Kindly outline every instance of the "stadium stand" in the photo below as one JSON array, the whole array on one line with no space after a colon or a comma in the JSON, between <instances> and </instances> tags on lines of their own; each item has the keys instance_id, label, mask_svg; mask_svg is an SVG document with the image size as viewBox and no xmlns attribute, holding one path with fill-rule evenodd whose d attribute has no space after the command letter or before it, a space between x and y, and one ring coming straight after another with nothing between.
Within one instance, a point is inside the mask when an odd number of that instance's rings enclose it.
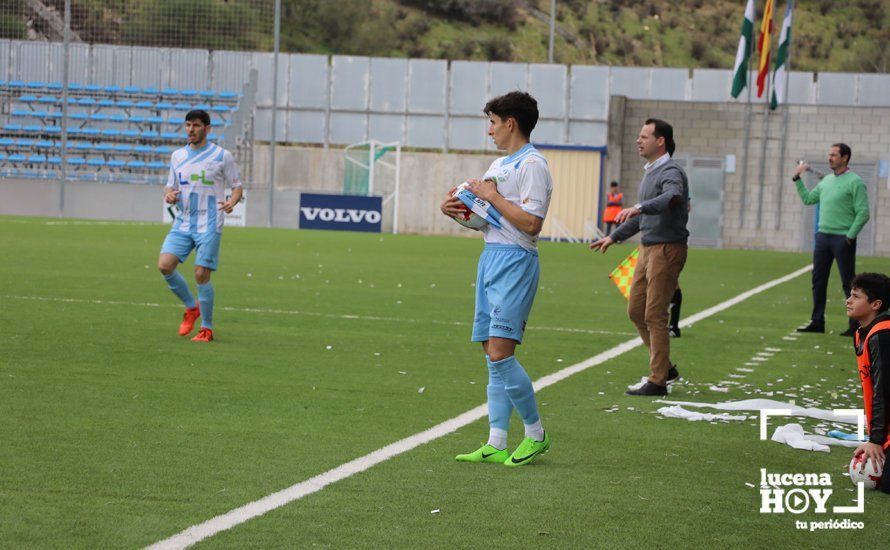
<instances>
[{"instance_id":1,"label":"stadium stand","mask_svg":"<svg viewBox=\"0 0 890 550\"><path fill-rule=\"evenodd\" d=\"M65 158L71 177L84 180L156 183L165 180L169 157L173 150L185 144L182 126L185 113L193 109L204 109L211 115L214 131L208 138L219 142L232 122L232 117L240 108L241 94L228 91L204 90L185 90L72 84L68 87ZM42 178L54 178L60 175L63 150L62 143L63 94L60 82L0 81L0 112L5 114L0 130L0 176Z\"/></svg>"}]
</instances>

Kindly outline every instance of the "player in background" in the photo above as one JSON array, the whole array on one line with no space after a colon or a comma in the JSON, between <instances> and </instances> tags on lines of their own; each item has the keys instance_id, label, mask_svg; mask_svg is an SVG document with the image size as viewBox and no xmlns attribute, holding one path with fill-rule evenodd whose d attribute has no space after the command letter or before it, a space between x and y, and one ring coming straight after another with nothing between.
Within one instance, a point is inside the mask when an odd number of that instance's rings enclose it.
<instances>
[{"instance_id":1,"label":"player in background","mask_svg":"<svg viewBox=\"0 0 890 550\"><path fill-rule=\"evenodd\" d=\"M493 99L482 109L490 121L488 133L497 148L508 154L494 161L482 179L470 180L470 190L478 197L491 203L501 214L501 229L488 225L482 228L485 245L478 264L474 326L471 341L482 343L489 374L487 390L490 430L488 442L474 452L457 456L455 460L469 462L497 462L509 466L519 466L531 463L535 457L549 450L551 439L542 426L531 379L515 356L516 346L521 343L537 288L539 269L537 242L551 200L552 180L546 160L530 143L530 135L538 120L537 101L527 93L515 91ZM511 455L507 450L508 423L514 407L525 425L525 438ZM462 214L463 204L448 192L440 210L450 218Z\"/></svg>"},{"instance_id":2,"label":"player in background","mask_svg":"<svg viewBox=\"0 0 890 550\"><path fill-rule=\"evenodd\" d=\"M861 273L852 280L850 296L846 301L847 316L861 325L854 335L854 349L856 354L859 374L862 385L869 440L855 449L854 456L863 455L863 459L873 461L879 472L883 470L887 451L890 446L890 381L890 313L890 279L886 275L875 273ZM890 475L883 475L878 487L883 492L890 493Z\"/></svg>"},{"instance_id":3,"label":"player in background","mask_svg":"<svg viewBox=\"0 0 890 550\"><path fill-rule=\"evenodd\" d=\"M618 181L612 181L610 185L610 191L607 196L607 201L603 216L603 220L605 227L605 234L610 234L615 224L615 218L623 207L623 194L620 190Z\"/></svg>"},{"instance_id":4,"label":"player in background","mask_svg":"<svg viewBox=\"0 0 890 550\"><path fill-rule=\"evenodd\" d=\"M238 168L231 153L206 139L211 127L209 114L202 110L192 110L185 116L185 127L189 144L173 153L164 198L169 205L181 202L181 208L162 246L158 262L158 267L172 292L182 301L186 308L179 330L180 336L187 336L192 332L196 320L201 316L201 330L191 341L208 342L213 340L213 317L214 289L210 281L212 272L217 269L220 243L225 217L241 199L243 191ZM196 249L195 266L195 279L197 283L198 297L197 303L185 279L176 269L179 264L185 261L193 249ZM226 184L232 188L231 198L225 200Z\"/></svg>"}]
</instances>

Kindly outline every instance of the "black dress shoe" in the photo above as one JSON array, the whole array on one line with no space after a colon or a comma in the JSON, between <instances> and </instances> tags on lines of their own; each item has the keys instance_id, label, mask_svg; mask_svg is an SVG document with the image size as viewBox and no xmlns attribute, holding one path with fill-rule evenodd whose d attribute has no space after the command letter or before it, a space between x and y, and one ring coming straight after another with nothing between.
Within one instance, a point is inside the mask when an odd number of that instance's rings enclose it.
<instances>
[{"instance_id":1,"label":"black dress shoe","mask_svg":"<svg viewBox=\"0 0 890 550\"><path fill-rule=\"evenodd\" d=\"M667 384L669 385L677 381L680 377L679 373L675 364L672 364L668 371L667 380Z\"/></svg>"},{"instance_id":2,"label":"black dress shoe","mask_svg":"<svg viewBox=\"0 0 890 550\"><path fill-rule=\"evenodd\" d=\"M674 338L678 338L681 337L681 331L679 327L677 326L669 326L669 336Z\"/></svg>"},{"instance_id":3,"label":"black dress shoe","mask_svg":"<svg viewBox=\"0 0 890 550\"><path fill-rule=\"evenodd\" d=\"M797 332L808 333L824 333L825 331L824 323L811 322L807 325L796 329Z\"/></svg>"},{"instance_id":4,"label":"black dress shoe","mask_svg":"<svg viewBox=\"0 0 890 550\"><path fill-rule=\"evenodd\" d=\"M636 396L667 396L667 388L663 386L659 386L647 381L643 386L634 390L627 390L625 395Z\"/></svg>"},{"instance_id":5,"label":"black dress shoe","mask_svg":"<svg viewBox=\"0 0 890 550\"><path fill-rule=\"evenodd\" d=\"M840 336L849 337L854 337L855 333L855 329L849 328L847 330L841 333L840 332Z\"/></svg>"}]
</instances>

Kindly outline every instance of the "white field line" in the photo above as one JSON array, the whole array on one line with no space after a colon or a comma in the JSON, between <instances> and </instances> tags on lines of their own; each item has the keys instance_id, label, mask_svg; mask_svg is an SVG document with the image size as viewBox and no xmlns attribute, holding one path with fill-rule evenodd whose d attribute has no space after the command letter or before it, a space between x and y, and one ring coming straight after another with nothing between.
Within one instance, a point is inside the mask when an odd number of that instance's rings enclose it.
<instances>
[{"instance_id":1,"label":"white field line","mask_svg":"<svg viewBox=\"0 0 890 550\"><path fill-rule=\"evenodd\" d=\"M487 415L487 406L483 404L426 430L398 441L318 475L204 522L190 527L181 532L147 547L152 550L183 549L292 502L319 491L331 484L367 470L394 457L453 432L478 420ZM539 391L570 376L614 358L642 344L638 336L581 362L544 377L534 383L535 390ZM795 278L813 268L809 265L790 274L763 284L683 320L680 325L684 327L709 317L762 292Z\"/></svg>"},{"instance_id":2,"label":"white field line","mask_svg":"<svg viewBox=\"0 0 890 550\"><path fill-rule=\"evenodd\" d=\"M320 317L351 320L395 322L410 324L426 324L456 326L471 326L471 323L457 321L425 320L396 317L374 316L351 314L341 314L279 309L249 308L222 306L215 306L216 312L220 310L241 313L275 314ZM183 308L178 304L166 304L143 302L134 302L107 300L33 296L13 295L0 295L0 299L10 299L49 302L74 303L136 307L173 308ZM558 327L536 326L532 325L533 330L553 331L559 332L624 336L633 335L629 332L606 331L564 327Z\"/></svg>"}]
</instances>

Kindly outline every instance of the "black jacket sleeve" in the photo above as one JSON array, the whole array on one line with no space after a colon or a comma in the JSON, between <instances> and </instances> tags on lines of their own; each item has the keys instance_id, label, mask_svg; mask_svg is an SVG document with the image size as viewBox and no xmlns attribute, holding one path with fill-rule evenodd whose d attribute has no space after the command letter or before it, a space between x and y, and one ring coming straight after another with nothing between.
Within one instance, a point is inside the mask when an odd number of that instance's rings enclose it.
<instances>
[{"instance_id":1,"label":"black jacket sleeve","mask_svg":"<svg viewBox=\"0 0 890 550\"><path fill-rule=\"evenodd\" d=\"M869 341L869 351L871 362L870 372L873 389L872 410L872 417L869 429L869 441L882 446L886 440L888 427L887 423L888 405L888 398L890 398L890 373L887 372L890 367L890 331L882 331L874 334Z\"/></svg>"}]
</instances>

